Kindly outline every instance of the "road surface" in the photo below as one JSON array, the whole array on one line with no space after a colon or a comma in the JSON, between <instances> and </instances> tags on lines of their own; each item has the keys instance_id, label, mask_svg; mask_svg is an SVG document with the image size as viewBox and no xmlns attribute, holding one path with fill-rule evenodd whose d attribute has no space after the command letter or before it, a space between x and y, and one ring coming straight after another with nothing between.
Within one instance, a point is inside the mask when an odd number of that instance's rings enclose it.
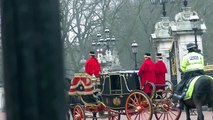
<instances>
[{"instance_id":1,"label":"road surface","mask_svg":"<svg viewBox=\"0 0 213 120\"><path fill-rule=\"evenodd\" d=\"M205 120L213 120L212 117L213 114L212 111L204 111ZM0 112L0 120L6 120L5 113L4 112ZM181 120L186 120L186 117L185 112L182 112L180 119ZM197 116L192 115L191 118L191 120L197 120ZM121 119L122 120L127 120L126 116L123 116L122 114ZM104 120L109 120L107 119L101 119ZM90 120L92 119L88 119L86 120ZM155 120L154 117L153 120Z\"/></svg>"}]
</instances>

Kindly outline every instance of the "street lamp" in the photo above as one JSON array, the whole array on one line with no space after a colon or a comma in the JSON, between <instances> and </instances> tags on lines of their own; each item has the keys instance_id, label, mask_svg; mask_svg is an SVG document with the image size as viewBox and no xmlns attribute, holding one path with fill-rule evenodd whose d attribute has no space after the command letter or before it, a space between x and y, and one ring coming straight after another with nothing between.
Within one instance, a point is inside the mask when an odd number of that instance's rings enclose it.
<instances>
[{"instance_id":1,"label":"street lamp","mask_svg":"<svg viewBox=\"0 0 213 120\"><path fill-rule=\"evenodd\" d=\"M165 4L169 2L170 1L170 2L174 2L175 0L151 0L149 1L153 4L157 4L159 1L160 5L161 3L163 8L162 9L163 11L162 12L164 18L166 15L166 9Z\"/></svg>"},{"instance_id":2,"label":"street lamp","mask_svg":"<svg viewBox=\"0 0 213 120\"><path fill-rule=\"evenodd\" d=\"M99 32L97 35L98 40L97 41L93 41L92 45L94 50L98 52L99 52L100 47L100 43L101 35Z\"/></svg>"},{"instance_id":3,"label":"street lamp","mask_svg":"<svg viewBox=\"0 0 213 120\"><path fill-rule=\"evenodd\" d=\"M115 37L113 36L111 39L111 44L114 49L116 42L116 41Z\"/></svg>"},{"instance_id":4,"label":"street lamp","mask_svg":"<svg viewBox=\"0 0 213 120\"><path fill-rule=\"evenodd\" d=\"M110 35L110 31L109 28L105 28L104 32L105 34L105 35L103 38L102 36L99 32L97 35L98 40L96 42L95 39L92 43L92 47L95 51L96 48L96 51L101 52L108 50L108 52L111 48L112 49L112 51L115 46L115 44L116 40L114 36L113 35L111 39Z\"/></svg>"},{"instance_id":5,"label":"street lamp","mask_svg":"<svg viewBox=\"0 0 213 120\"><path fill-rule=\"evenodd\" d=\"M109 31L110 32L109 28L105 28L105 36L106 34L105 38L106 48L108 50L110 49L109 45L110 39Z\"/></svg>"},{"instance_id":6,"label":"street lamp","mask_svg":"<svg viewBox=\"0 0 213 120\"><path fill-rule=\"evenodd\" d=\"M93 50L96 50L96 42L94 41L93 40L92 45Z\"/></svg>"},{"instance_id":7,"label":"street lamp","mask_svg":"<svg viewBox=\"0 0 213 120\"><path fill-rule=\"evenodd\" d=\"M137 68L137 62L136 55L138 51L138 45L134 40L132 44L131 45L133 55L134 53L135 63L135 71Z\"/></svg>"},{"instance_id":8,"label":"street lamp","mask_svg":"<svg viewBox=\"0 0 213 120\"><path fill-rule=\"evenodd\" d=\"M187 0L183 0L183 4L185 8L186 6L187 8L188 2Z\"/></svg>"},{"instance_id":9,"label":"street lamp","mask_svg":"<svg viewBox=\"0 0 213 120\"><path fill-rule=\"evenodd\" d=\"M194 31L195 41L196 48L198 48L197 39L197 33L199 22L199 18L197 14L196 13L192 13L194 14L190 17L191 27L192 25L192 30Z\"/></svg>"},{"instance_id":10,"label":"street lamp","mask_svg":"<svg viewBox=\"0 0 213 120\"><path fill-rule=\"evenodd\" d=\"M97 35L98 41L100 39L101 35L99 32Z\"/></svg>"},{"instance_id":11,"label":"street lamp","mask_svg":"<svg viewBox=\"0 0 213 120\"><path fill-rule=\"evenodd\" d=\"M106 38L110 37L109 36L109 28L105 28L105 31L104 31L106 34Z\"/></svg>"}]
</instances>

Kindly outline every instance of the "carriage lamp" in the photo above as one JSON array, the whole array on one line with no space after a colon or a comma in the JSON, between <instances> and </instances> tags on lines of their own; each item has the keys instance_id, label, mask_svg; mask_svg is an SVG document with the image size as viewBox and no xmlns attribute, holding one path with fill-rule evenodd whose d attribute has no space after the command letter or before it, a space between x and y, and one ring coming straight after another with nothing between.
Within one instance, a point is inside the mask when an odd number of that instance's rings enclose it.
<instances>
[{"instance_id":1,"label":"carriage lamp","mask_svg":"<svg viewBox=\"0 0 213 120\"><path fill-rule=\"evenodd\" d=\"M195 13L194 12L190 18L190 22L191 22L192 29L194 32L195 42L196 48L198 48L197 39L197 34L199 22L199 18L197 14Z\"/></svg>"},{"instance_id":2,"label":"carriage lamp","mask_svg":"<svg viewBox=\"0 0 213 120\"><path fill-rule=\"evenodd\" d=\"M136 56L138 51L138 45L134 40L132 44L131 45L133 55L134 53L135 66L135 71L137 68L137 60Z\"/></svg>"}]
</instances>

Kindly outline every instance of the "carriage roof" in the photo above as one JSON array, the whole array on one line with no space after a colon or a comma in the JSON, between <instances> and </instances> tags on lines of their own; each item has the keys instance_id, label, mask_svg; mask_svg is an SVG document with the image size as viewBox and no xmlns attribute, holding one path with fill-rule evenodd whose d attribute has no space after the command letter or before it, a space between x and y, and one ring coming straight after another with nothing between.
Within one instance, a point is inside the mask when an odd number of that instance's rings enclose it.
<instances>
[{"instance_id":1,"label":"carriage roof","mask_svg":"<svg viewBox=\"0 0 213 120\"><path fill-rule=\"evenodd\" d=\"M102 75L111 74L120 74L118 73L122 74L129 73L127 74L132 73L138 73L138 70L122 70L118 71L111 71L107 73L102 73Z\"/></svg>"}]
</instances>

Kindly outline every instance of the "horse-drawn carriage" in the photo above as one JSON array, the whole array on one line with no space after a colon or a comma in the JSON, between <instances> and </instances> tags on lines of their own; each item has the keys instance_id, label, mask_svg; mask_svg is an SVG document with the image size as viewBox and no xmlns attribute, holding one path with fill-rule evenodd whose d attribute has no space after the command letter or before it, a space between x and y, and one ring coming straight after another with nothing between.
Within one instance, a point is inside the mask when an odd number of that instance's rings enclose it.
<instances>
[{"instance_id":1,"label":"horse-drawn carriage","mask_svg":"<svg viewBox=\"0 0 213 120\"><path fill-rule=\"evenodd\" d=\"M71 82L71 86L69 92L72 98L75 98L75 100L71 101L71 109L74 120L83 120L89 118L97 119L98 118L107 118L111 120L120 119L122 115L126 115L127 119L132 120L132 119L136 120L140 120L144 119L147 120L151 120L154 115L157 120L164 120L179 119L181 112L181 110L177 109L172 101L169 97L172 93L172 85L170 81L165 85L156 85L165 88L156 92L155 87L157 86L150 83L146 84L151 84L153 92L149 97L141 88L139 78L136 71L118 71L110 73L100 75L100 81L92 77L85 73L81 73L75 74ZM100 82L100 86L98 88L96 82ZM104 113L98 116L96 113Z\"/></svg>"}]
</instances>

